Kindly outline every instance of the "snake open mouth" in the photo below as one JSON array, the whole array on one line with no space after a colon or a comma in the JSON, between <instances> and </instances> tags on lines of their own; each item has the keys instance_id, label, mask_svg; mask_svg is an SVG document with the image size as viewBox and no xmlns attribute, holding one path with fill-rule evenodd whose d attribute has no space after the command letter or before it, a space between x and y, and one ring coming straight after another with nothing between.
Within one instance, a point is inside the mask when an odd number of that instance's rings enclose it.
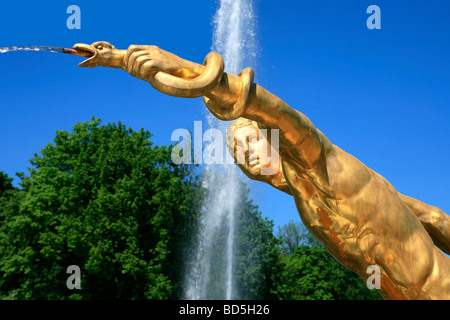
<instances>
[{"instance_id":1,"label":"snake open mouth","mask_svg":"<svg viewBox=\"0 0 450 320\"><path fill-rule=\"evenodd\" d=\"M83 61L78 65L81 67L89 67L98 54L97 48L91 45L79 43L78 43L73 46L73 50L75 51L73 54L81 56L87 57L89 58Z\"/></svg>"}]
</instances>

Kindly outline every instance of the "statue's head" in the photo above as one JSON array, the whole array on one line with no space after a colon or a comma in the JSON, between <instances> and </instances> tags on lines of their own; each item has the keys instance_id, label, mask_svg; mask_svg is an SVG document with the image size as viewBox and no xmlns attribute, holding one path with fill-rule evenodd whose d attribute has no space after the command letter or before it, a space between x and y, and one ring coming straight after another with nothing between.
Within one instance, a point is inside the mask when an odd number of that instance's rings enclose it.
<instances>
[{"instance_id":1,"label":"statue's head","mask_svg":"<svg viewBox=\"0 0 450 320\"><path fill-rule=\"evenodd\" d=\"M272 180L275 175L279 173L280 169L280 163L278 153L267 140L267 137L272 142L267 133L270 134L270 130L265 130L265 135L256 122L245 118L238 118L229 128L227 134L227 146L236 163L246 175L253 179L267 182Z\"/></svg>"}]
</instances>

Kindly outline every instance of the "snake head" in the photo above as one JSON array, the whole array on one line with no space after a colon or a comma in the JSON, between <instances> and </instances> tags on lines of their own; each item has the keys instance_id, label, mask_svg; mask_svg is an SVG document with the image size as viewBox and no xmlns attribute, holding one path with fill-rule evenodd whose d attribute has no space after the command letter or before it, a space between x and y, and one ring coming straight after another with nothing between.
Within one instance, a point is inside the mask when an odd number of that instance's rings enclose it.
<instances>
[{"instance_id":1,"label":"snake head","mask_svg":"<svg viewBox=\"0 0 450 320\"><path fill-rule=\"evenodd\" d=\"M123 50L117 50L114 46L109 43L105 41L99 41L91 44L91 45L80 43L74 44L73 49L77 52L89 57L89 58L83 61L78 65L81 67L90 67L90 68L99 66L110 67L123 68L124 52Z\"/></svg>"}]
</instances>

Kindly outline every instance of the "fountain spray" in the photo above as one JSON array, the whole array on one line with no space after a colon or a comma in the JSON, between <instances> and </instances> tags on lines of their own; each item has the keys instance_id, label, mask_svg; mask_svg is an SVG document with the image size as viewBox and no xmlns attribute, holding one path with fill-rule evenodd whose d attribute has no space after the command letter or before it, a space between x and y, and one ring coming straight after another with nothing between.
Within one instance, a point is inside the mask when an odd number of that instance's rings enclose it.
<instances>
[{"instance_id":1,"label":"fountain spray","mask_svg":"<svg viewBox=\"0 0 450 320\"><path fill-rule=\"evenodd\" d=\"M237 207L240 200L238 167L234 165L225 165L214 164L206 166L203 182L205 190L205 198L202 210L201 223L202 227L196 244L195 253L191 255L186 274L185 300L211 299L210 284L218 279L223 283L216 285L222 289L222 296L215 296L219 299L231 300L239 296L235 283L235 239L237 227ZM225 62L225 71L231 74L238 74L243 68L249 57L256 55L255 32L255 19L252 0L220 0L218 9L213 20L214 25L212 50L221 54ZM226 241L226 247L223 253L225 264L225 268L217 266L221 263L214 261L217 250L214 246L215 240L221 229L225 224L227 228ZM218 129L225 134L231 122L219 122L209 111L206 117L210 128ZM231 156L226 151L225 156Z\"/></svg>"}]
</instances>

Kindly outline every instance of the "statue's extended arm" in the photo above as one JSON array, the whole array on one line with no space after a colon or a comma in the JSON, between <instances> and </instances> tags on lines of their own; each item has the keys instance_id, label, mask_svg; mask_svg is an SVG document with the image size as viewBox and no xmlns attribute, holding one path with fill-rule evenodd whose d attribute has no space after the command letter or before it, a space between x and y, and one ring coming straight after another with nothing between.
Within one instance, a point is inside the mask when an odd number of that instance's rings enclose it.
<instances>
[{"instance_id":1,"label":"statue's extended arm","mask_svg":"<svg viewBox=\"0 0 450 320\"><path fill-rule=\"evenodd\" d=\"M323 164L323 156L334 147L323 134L317 130L307 117L289 106L279 98L260 86L253 83L253 71L248 68L239 75L224 73L220 55L212 53L208 55L204 65L193 63L161 49L155 46L131 46L126 50L118 50L108 43L104 42L98 42L91 45L76 44L73 48L77 50L92 51L95 55L79 65L88 67L101 66L114 67L123 69L136 77L149 82L158 90L169 95L185 97L192 97L203 96L206 104L210 111L221 120L232 120L242 117L256 121L262 128L279 129L280 149L288 151L297 162L307 170L314 170L318 165Z\"/></svg>"}]
</instances>

